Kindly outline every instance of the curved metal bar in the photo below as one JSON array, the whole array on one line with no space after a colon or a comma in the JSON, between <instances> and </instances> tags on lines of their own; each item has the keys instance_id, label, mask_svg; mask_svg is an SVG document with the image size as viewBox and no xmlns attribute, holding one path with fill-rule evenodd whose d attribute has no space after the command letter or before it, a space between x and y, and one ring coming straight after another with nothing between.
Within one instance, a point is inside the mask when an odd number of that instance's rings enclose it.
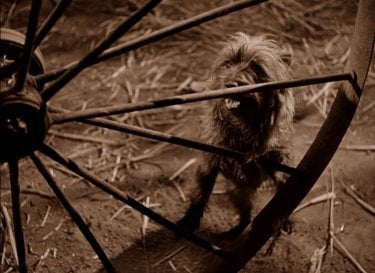
<instances>
[{"instance_id":1,"label":"curved metal bar","mask_svg":"<svg viewBox=\"0 0 375 273\"><path fill-rule=\"evenodd\" d=\"M240 0L211 10L174 24L140 37L108 49L101 55L97 58L92 60L90 66L128 52L161 40L175 34L199 25L225 15L268 1L269 0ZM68 69L72 67L76 63L72 63L64 67L44 74L35 78L37 82L45 83L54 80L59 77Z\"/></svg>"},{"instance_id":2,"label":"curved metal bar","mask_svg":"<svg viewBox=\"0 0 375 273\"><path fill-rule=\"evenodd\" d=\"M225 253L218 247L198 237L191 233L189 233L179 227L174 223L158 214L129 196L110 184L82 168L72 160L65 157L59 152L44 143L40 148L40 152L41 152L52 159L80 176L95 186L100 189L145 215L154 221L174 232L179 235L183 236L187 239L210 252L216 255L225 256Z\"/></svg>"},{"instance_id":3,"label":"curved metal bar","mask_svg":"<svg viewBox=\"0 0 375 273\"><path fill-rule=\"evenodd\" d=\"M323 83L330 81L337 81L350 80L351 76L350 73L340 73L342 74L327 75L310 78L290 80L289 81L273 82L262 83L251 85L207 91L198 93L175 96L143 102L120 104L113 106L90 109L72 112L56 113L51 114L51 124L58 124L73 121L80 121L81 119L107 116L117 114L151 109L174 105L183 104L219 98L234 95L259 92L271 89L277 89L288 88Z\"/></svg>"},{"instance_id":4,"label":"curved metal bar","mask_svg":"<svg viewBox=\"0 0 375 273\"><path fill-rule=\"evenodd\" d=\"M216 273L220 272L233 273L238 272L256 253L280 227L311 189L332 158L348 128L356 110L366 79L374 46L375 28L375 0L361 0L357 14L354 35L352 39L350 55L345 70L354 75L351 82L342 84L325 122L321 128L312 144L297 168L304 172L299 175L291 175L287 181L266 206L255 218L250 229L241 235L228 250L231 254L231 259L213 261L213 265L204 272L209 273Z\"/></svg>"},{"instance_id":5,"label":"curved metal bar","mask_svg":"<svg viewBox=\"0 0 375 273\"><path fill-rule=\"evenodd\" d=\"M9 167L11 190L13 218L14 231L17 251L17 258L19 270L20 273L27 273L26 258L25 246L21 215L20 198L19 174L18 162L17 161L8 162Z\"/></svg>"},{"instance_id":6,"label":"curved metal bar","mask_svg":"<svg viewBox=\"0 0 375 273\"><path fill-rule=\"evenodd\" d=\"M36 154L32 153L30 156L36 167L45 179L65 209L69 214L72 220L74 221L101 261L107 272L112 273L116 272L112 264L97 240L86 224L82 218L70 202L65 196L57 184L54 179L50 174L47 168L42 161Z\"/></svg>"},{"instance_id":7,"label":"curved metal bar","mask_svg":"<svg viewBox=\"0 0 375 273\"><path fill-rule=\"evenodd\" d=\"M30 65L34 48L35 37L37 29L37 25L40 11L41 7L41 0L33 0L29 17L25 43L24 48L23 54L21 58L19 63L19 67L16 81L14 89L17 92L23 90Z\"/></svg>"},{"instance_id":8,"label":"curved metal bar","mask_svg":"<svg viewBox=\"0 0 375 273\"><path fill-rule=\"evenodd\" d=\"M102 41L89 53L84 57L75 65L68 70L59 78L54 82L46 89L41 93L43 100L46 101L50 100L56 93L83 70L92 64L93 60L97 59L98 56L113 43L118 40L121 36L137 23L155 7L162 1L160 0L150 0L150 1L128 18L110 35Z\"/></svg>"}]
</instances>

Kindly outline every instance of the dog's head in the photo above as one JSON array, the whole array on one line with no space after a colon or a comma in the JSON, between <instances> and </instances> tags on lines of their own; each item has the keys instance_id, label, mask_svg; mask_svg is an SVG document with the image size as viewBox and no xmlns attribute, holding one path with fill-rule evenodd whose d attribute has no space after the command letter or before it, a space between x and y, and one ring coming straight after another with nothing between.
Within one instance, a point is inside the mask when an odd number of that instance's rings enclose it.
<instances>
[{"instance_id":1,"label":"dog's head","mask_svg":"<svg viewBox=\"0 0 375 273\"><path fill-rule=\"evenodd\" d=\"M243 33L239 33L230 37L229 41L225 43L214 64L213 71L210 83L210 89L220 89L266 82L287 80L291 78L289 66L292 58L280 48L275 41L264 36L251 37ZM250 113L273 113L272 119L277 119L281 122L284 119L292 120L294 112L294 102L292 94L286 90L268 90L255 93L251 93L244 95L238 95L223 99L222 103L225 108L233 114L246 115Z\"/></svg>"}]
</instances>

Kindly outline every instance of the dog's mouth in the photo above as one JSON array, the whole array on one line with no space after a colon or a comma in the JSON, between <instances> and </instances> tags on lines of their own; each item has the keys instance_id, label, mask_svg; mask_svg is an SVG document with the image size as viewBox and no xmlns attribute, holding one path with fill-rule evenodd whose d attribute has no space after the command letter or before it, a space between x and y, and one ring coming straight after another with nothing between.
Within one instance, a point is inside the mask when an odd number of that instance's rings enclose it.
<instances>
[{"instance_id":1,"label":"dog's mouth","mask_svg":"<svg viewBox=\"0 0 375 273\"><path fill-rule=\"evenodd\" d=\"M227 109L231 110L235 110L241 107L242 106L251 107L255 107L260 103L260 99L258 95L256 94L240 94L242 95L237 95L226 98L225 99L225 105ZM243 86L247 84L246 82L236 81L234 82L227 83L226 82L225 87L230 88L234 87Z\"/></svg>"},{"instance_id":2,"label":"dog's mouth","mask_svg":"<svg viewBox=\"0 0 375 273\"><path fill-rule=\"evenodd\" d=\"M252 109L255 110L259 108L262 102L262 101L261 97L256 94L249 94L245 95L242 95L232 96L228 98L225 98L225 105L228 110Z\"/></svg>"},{"instance_id":3,"label":"dog's mouth","mask_svg":"<svg viewBox=\"0 0 375 273\"><path fill-rule=\"evenodd\" d=\"M227 109L231 110L236 109L240 106L241 102L241 101L231 98L227 98L226 97L225 102Z\"/></svg>"}]
</instances>

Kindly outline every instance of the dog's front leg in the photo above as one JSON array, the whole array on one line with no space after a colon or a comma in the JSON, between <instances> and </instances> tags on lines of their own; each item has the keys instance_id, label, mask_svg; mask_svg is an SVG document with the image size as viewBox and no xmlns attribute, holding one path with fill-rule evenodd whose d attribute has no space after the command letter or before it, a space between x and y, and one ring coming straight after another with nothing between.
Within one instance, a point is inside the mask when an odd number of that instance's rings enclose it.
<instances>
[{"instance_id":1,"label":"dog's front leg","mask_svg":"<svg viewBox=\"0 0 375 273\"><path fill-rule=\"evenodd\" d=\"M191 198L192 200L190 206L182 219L178 221L178 225L182 228L186 230L191 232L199 228L200 224L200 220L203 215L205 209L214 186L219 170L219 163L220 157L216 155L208 155L203 158L202 162L198 168L196 175L197 187Z\"/></svg>"}]
</instances>

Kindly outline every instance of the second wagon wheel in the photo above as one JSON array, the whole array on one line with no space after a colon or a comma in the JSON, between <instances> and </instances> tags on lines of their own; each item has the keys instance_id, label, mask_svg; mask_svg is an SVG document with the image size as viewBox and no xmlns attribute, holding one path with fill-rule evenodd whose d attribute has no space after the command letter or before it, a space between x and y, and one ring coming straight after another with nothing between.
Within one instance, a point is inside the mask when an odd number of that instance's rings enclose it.
<instances>
[{"instance_id":1,"label":"second wagon wheel","mask_svg":"<svg viewBox=\"0 0 375 273\"><path fill-rule=\"evenodd\" d=\"M200 24L224 15L266 1L238 1L201 14L191 18L112 47L109 47L158 5L160 1L149 1L125 20L113 31L80 60L62 68L45 73L42 64L35 78L31 72L34 60L42 60L34 50L41 42L71 2L61 0L56 6L41 27L37 28L39 15L41 8L41 1L33 0L23 50L15 56L6 56L0 68L0 76L3 83L7 80L8 87L1 91L0 102L1 117L0 124L0 136L5 138L7 145L1 145L1 162L6 162L9 168L12 202L15 242L18 270L22 273L31 271L27 264L21 217L19 178L20 159L29 157L96 253L108 272L117 272L112 263L85 221L78 213L47 167L43 155L65 167L76 176L81 177L94 186L142 213L154 221L191 241L214 255L216 261L207 265L206 272L238 272L255 254L280 227L282 223L294 210L315 183L331 159L348 127L357 107L367 75L374 43L374 0L364 0L360 2L349 58L345 73L281 82L276 82L170 97L142 102L127 103L73 111L57 108L47 104L56 94L85 69L110 58L124 54ZM290 88L307 85L324 83L330 81L343 81L331 110L322 128L306 154L297 167L279 166L280 170L291 174L288 180L271 201L255 218L251 227L230 247L222 249L196 235L184 232L177 225L131 197L105 180L95 175L64 155L45 141L46 132L59 124L70 122L78 122L179 145L203 151L231 157L243 156L239 151L232 151L191 140L127 124L103 117L224 97L233 94L248 92L259 92L264 89L277 88ZM1 42L7 46L14 42L1 38ZM14 81L8 82L9 77Z\"/></svg>"}]
</instances>

